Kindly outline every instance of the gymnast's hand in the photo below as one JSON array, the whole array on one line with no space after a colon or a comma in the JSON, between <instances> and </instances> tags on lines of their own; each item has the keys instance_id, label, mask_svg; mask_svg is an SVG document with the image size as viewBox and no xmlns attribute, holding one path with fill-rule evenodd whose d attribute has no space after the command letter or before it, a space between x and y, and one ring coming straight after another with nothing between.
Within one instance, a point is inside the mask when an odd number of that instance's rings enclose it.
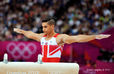
<instances>
[{"instance_id":1,"label":"gymnast's hand","mask_svg":"<svg viewBox=\"0 0 114 74\"><path fill-rule=\"evenodd\" d=\"M14 32L21 33L19 34L23 33L24 30L18 28L14 28Z\"/></svg>"},{"instance_id":2,"label":"gymnast's hand","mask_svg":"<svg viewBox=\"0 0 114 74\"><path fill-rule=\"evenodd\" d=\"M100 39L107 38L111 36L110 34L106 35L107 34L99 34L101 35L96 35L96 39Z\"/></svg>"}]
</instances>

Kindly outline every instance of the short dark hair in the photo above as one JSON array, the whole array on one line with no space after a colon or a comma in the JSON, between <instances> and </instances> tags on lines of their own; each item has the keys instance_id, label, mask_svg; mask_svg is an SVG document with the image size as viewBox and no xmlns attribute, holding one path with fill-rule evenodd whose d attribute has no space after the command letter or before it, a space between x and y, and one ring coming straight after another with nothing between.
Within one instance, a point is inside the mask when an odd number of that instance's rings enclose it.
<instances>
[{"instance_id":1,"label":"short dark hair","mask_svg":"<svg viewBox=\"0 0 114 74\"><path fill-rule=\"evenodd\" d=\"M53 17L47 16L46 18L42 20L42 22L46 22L50 25L55 25L55 18Z\"/></svg>"}]
</instances>

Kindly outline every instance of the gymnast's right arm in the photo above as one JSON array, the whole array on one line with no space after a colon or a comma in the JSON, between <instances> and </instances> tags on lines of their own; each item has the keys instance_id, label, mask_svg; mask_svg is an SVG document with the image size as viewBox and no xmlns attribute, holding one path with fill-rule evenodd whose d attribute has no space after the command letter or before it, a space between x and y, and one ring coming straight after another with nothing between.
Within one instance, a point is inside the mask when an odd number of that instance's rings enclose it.
<instances>
[{"instance_id":1,"label":"gymnast's right arm","mask_svg":"<svg viewBox=\"0 0 114 74\"><path fill-rule=\"evenodd\" d=\"M42 39L42 34L38 34L31 31L25 31L21 29L15 28L14 27L14 31L20 34L22 34L26 36L28 38L33 39L40 42L41 37Z\"/></svg>"}]
</instances>

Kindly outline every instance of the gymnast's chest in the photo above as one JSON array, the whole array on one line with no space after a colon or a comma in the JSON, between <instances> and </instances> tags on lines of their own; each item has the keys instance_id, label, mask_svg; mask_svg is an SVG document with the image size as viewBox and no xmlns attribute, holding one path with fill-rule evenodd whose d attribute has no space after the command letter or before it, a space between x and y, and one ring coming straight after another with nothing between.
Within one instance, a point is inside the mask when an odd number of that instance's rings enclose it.
<instances>
[{"instance_id":1,"label":"gymnast's chest","mask_svg":"<svg viewBox=\"0 0 114 74\"><path fill-rule=\"evenodd\" d=\"M57 45L56 38L52 38L48 40L47 41L45 37L44 36L41 40L41 45Z\"/></svg>"}]
</instances>

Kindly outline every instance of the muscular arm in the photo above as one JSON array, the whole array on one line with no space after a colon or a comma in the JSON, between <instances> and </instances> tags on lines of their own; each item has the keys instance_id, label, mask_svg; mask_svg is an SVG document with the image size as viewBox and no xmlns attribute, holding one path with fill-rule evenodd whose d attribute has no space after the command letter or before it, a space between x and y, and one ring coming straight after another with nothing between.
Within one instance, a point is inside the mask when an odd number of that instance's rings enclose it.
<instances>
[{"instance_id":1,"label":"muscular arm","mask_svg":"<svg viewBox=\"0 0 114 74\"><path fill-rule=\"evenodd\" d=\"M16 28L14 28L15 33L16 32L24 35L28 38L33 39L37 41L41 41L40 40L42 36L42 34L38 34L34 33L31 31L26 31Z\"/></svg>"},{"instance_id":2,"label":"muscular arm","mask_svg":"<svg viewBox=\"0 0 114 74\"><path fill-rule=\"evenodd\" d=\"M62 36L62 41L65 43L70 44L76 42L86 42L96 39L100 39L107 38L111 35L102 35L104 34L98 35L83 35L71 36L64 34Z\"/></svg>"}]
</instances>

